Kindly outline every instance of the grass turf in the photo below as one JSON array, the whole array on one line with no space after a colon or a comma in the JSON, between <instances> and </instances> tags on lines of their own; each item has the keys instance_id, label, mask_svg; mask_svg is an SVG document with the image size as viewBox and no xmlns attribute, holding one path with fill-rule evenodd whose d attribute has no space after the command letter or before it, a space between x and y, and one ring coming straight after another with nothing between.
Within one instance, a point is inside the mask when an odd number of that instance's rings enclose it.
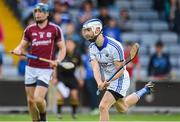
<instances>
[{"instance_id":1,"label":"grass turf","mask_svg":"<svg viewBox=\"0 0 180 122\"><path fill-rule=\"evenodd\" d=\"M152 114L148 115L147 113L146 115L140 114L131 114L127 115L123 114L111 114L110 117L110 121L164 121L180 121L180 114ZM72 119L70 115L71 114L64 114L62 119L59 119L55 116L57 115L49 114L48 117L48 122L53 121L98 121L99 116L97 115L79 114L78 113L78 118L75 120ZM29 115L27 114L0 114L0 121L31 121L31 119Z\"/></svg>"}]
</instances>

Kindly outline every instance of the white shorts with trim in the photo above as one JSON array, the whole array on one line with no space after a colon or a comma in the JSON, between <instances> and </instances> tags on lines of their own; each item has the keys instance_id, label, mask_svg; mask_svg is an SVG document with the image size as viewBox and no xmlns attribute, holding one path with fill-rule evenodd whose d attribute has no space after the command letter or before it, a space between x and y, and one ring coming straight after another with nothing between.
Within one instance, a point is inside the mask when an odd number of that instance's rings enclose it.
<instances>
[{"instance_id":1,"label":"white shorts with trim","mask_svg":"<svg viewBox=\"0 0 180 122\"><path fill-rule=\"evenodd\" d=\"M115 80L110 83L110 84L107 88L107 89L112 90L120 94L125 97L127 92L130 85L130 81L129 74L127 70L125 70L124 73L124 75L118 79Z\"/></svg>"},{"instance_id":2,"label":"white shorts with trim","mask_svg":"<svg viewBox=\"0 0 180 122\"><path fill-rule=\"evenodd\" d=\"M36 68L28 66L26 66L25 71L25 84L28 85L36 83L37 80L40 80L47 84L49 84L50 79L51 81L51 76L53 71L52 69L48 69Z\"/></svg>"}]
</instances>

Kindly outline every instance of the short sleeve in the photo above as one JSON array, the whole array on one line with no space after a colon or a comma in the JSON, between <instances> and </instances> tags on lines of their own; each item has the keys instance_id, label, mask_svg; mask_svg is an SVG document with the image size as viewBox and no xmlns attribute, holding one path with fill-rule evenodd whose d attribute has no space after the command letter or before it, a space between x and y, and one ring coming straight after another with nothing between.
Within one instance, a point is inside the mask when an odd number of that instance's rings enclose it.
<instances>
[{"instance_id":1,"label":"short sleeve","mask_svg":"<svg viewBox=\"0 0 180 122\"><path fill-rule=\"evenodd\" d=\"M64 41L64 37L62 29L58 26L57 25L56 32L56 42L58 43L60 41Z\"/></svg>"},{"instance_id":2,"label":"short sleeve","mask_svg":"<svg viewBox=\"0 0 180 122\"><path fill-rule=\"evenodd\" d=\"M112 51L113 57L113 61L124 61L124 52L122 47L120 46L115 46L113 49L113 53Z\"/></svg>"},{"instance_id":3,"label":"short sleeve","mask_svg":"<svg viewBox=\"0 0 180 122\"><path fill-rule=\"evenodd\" d=\"M30 30L28 26L24 31L22 39L26 41L29 41L30 43Z\"/></svg>"}]
</instances>

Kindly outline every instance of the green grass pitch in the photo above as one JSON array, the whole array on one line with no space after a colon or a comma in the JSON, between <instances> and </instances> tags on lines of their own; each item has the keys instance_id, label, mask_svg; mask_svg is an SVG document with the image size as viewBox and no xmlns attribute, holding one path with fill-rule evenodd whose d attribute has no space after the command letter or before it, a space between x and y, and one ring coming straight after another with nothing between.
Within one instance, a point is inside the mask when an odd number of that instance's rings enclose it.
<instances>
[{"instance_id":1,"label":"green grass pitch","mask_svg":"<svg viewBox=\"0 0 180 122\"><path fill-rule=\"evenodd\" d=\"M164 122L164 121L168 122L172 121L176 121L180 122L180 114L144 114L146 115L140 114L127 114L129 115L123 114L111 114L110 117L110 121L121 121L125 122L130 121L134 121L138 122L142 121L146 122L147 121L160 121ZM98 121L99 117L98 115L80 114L78 114L78 118L75 120L72 119L70 115L71 114L64 114L62 119L59 119L55 116L57 115L49 114L48 115L48 122L55 121L84 121L82 122L89 121ZM31 121L30 116L27 114L0 114L0 121L16 121L20 122L21 121Z\"/></svg>"}]
</instances>

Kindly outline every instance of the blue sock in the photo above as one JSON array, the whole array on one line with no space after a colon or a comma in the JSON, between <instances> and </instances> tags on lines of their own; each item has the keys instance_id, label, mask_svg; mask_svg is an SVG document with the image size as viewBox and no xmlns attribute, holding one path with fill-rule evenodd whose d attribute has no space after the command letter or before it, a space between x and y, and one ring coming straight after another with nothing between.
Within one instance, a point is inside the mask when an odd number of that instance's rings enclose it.
<instances>
[{"instance_id":1,"label":"blue sock","mask_svg":"<svg viewBox=\"0 0 180 122\"><path fill-rule=\"evenodd\" d=\"M137 96L140 98L146 94L148 94L150 92L148 87L145 87L136 92Z\"/></svg>"}]
</instances>

